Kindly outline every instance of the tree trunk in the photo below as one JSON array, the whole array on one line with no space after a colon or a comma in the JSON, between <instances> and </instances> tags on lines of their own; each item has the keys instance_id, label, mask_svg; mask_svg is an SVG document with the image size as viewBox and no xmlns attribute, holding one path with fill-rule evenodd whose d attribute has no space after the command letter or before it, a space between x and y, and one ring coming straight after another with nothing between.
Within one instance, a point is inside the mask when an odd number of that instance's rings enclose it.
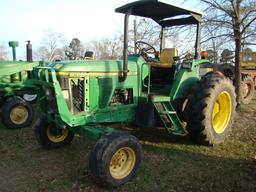
<instances>
[{"instance_id":1,"label":"tree trunk","mask_svg":"<svg viewBox=\"0 0 256 192\"><path fill-rule=\"evenodd\" d=\"M240 62L241 43L241 37L242 39L240 31L235 31L235 86L236 90L237 98L236 98L238 106L238 108L241 102L241 93L240 89L241 81Z\"/></svg>"},{"instance_id":2,"label":"tree trunk","mask_svg":"<svg viewBox=\"0 0 256 192\"><path fill-rule=\"evenodd\" d=\"M135 45L137 41L137 22L135 18L134 20L133 26L134 30L133 28L134 32L134 53L137 54L137 50Z\"/></svg>"}]
</instances>

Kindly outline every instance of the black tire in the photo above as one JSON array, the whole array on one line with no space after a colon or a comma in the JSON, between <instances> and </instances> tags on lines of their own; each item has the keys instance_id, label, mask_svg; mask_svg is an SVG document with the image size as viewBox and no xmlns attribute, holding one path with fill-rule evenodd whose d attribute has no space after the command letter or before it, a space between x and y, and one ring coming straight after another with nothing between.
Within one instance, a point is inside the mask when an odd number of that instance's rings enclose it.
<instances>
[{"instance_id":1,"label":"black tire","mask_svg":"<svg viewBox=\"0 0 256 192\"><path fill-rule=\"evenodd\" d=\"M40 119L39 118L35 126L35 135L37 140L42 147L48 149L60 148L61 147L70 144L74 137L74 132L71 131L66 128L58 131L56 130L54 130L54 124L48 122L47 116L46 115L42 115ZM56 131L56 133L53 133L53 131Z\"/></svg>"},{"instance_id":2,"label":"black tire","mask_svg":"<svg viewBox=\"0 0 256 192\"><path fill-rule=\"evenodd\" d=\"M241 88L241 94L242 92L241 101L243 104L249 104L253 98L255 90L254 83L254 82L251 76L249 75L245 75L242 77Z\"/></svg>"},{"instance_id":3,"label":"black tire","mask_svg":"<svg viewBox=\"0 0 256 192\"><path fill-rule=\"evenodd\" d=\"M89 162L89 166L92 173L103 183L112 186L119 186L127 182L136 176L140 166L142 154L142 148L137 138L131 135L125 134L121 132L114 132L110 134L105 136L100 139L97 142L94 146L91 152ZM119 174L118 169L121 175L117 176ZM128 161L128 158L132 159ZM129 169L127 171L127 165Z\"/></svg>"},{"instance_id":4,"label":"black tire","mask_svg":"<svg viewBox=\"0 0 256 192\"><path fill-rule=\"evenodd\" d=\"M3 105L2 112L2 121L4 125L8 128L13 129L18 129L26 127L30 125L31 125L34 116L33 109L30 103L26 102L26 101L19 97L14 97L7 100L7 102Z\"/></svg>"},{"instance_id":5,"label":"black tire","mask_svg":"<svg viewBox=\"0 0 256 192\"><path fill-rule=\"evenodd\" d=\"M219 74L215 73L211 73L203 77L195 86L192 93L188 96L187 115L187 129L190 135L200 144L209 145L218 144L222 142L229 135L232 126L235 113L236 101L235 91L231 81L225 77Z\"/></svg>"}]
</instances>

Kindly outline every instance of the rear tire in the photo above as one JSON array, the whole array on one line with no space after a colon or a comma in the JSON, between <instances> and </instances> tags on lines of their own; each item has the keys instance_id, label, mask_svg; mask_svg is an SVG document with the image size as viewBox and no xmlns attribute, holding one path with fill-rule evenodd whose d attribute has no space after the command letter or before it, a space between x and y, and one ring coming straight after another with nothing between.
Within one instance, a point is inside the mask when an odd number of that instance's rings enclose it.
<instances>
[{"instance_id":1,"label":"rear tire","mask_svg":"<svg viewBox=\"0 0 256 192\"><path fill-rule=\"evenodd\" d=\"M39 118L35 126L35 135L37 140L41 146L47 149L59 148L66 145L70 144L74 137L74 133L66 128L67 129L58 130L57 132L56 127L54 130L54 124L49 123L46 115L42 115L40 119Z\"/></svg>"},{"instance_id":2,"label":"rear tire","mask_svg":"<svg viewBox=\"0 0 256 192\"><path fill-rule=\"evenodd\" d=\"M205 76L199 81L194 89L193 93L190 94L188 98L187 112L188 116L187 129L190 135L200 144L209 145L218 144L222 142L229 135L233 122L235 111L236 104L234 87L229 79L216 73L212 73Z\"/></svg>"},{"instance_id":3,"label":"rear tire","mask_svg":"<svg viewBox=\"0 0 256 192\"><path fill-rule=\"evenodd\" d=\"M4 125L8 128L13 129L18 129L23 128L28 126L32 123L33 119L33 109L30 103L26 102L26 101L19 97L14 97L10 99L9 99L4 105L2 109L2 121Z\"/></svg>"},{"instance_id":4,"label":"rear tire","mask_svg":"<svg viewBox=\"0 0 256 192\"><path fill-rule=\"evenodd\" d=\"M142 153L142 148L137 138L131 135L125 134L121 132L114 132L110 134L105 136L104 136L97 141L91 152L89 163L90 169L95 176L102 182L108 185L113 186L119 186L125 183L135 177L137 173L140 166Z\"/></svg>"},{"instance_id":5,"label":"rear tire","mask_svg":"<svg viewBox=\"0 0 256 192\"><path fill-rule=\"evenodd\" d=\"M241 88L242 95L241 98L241 102L244 104L249 104L253 98L255 90L254 86L254 82L251 76L250 75L246 75L242 77Z\"/></svg>"}]
</instances>

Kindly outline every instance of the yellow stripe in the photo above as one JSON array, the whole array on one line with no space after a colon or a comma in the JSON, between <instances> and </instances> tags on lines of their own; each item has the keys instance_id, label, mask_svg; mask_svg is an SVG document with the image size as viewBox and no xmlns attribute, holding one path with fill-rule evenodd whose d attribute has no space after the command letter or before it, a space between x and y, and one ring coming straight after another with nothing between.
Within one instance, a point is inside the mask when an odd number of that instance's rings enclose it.
<instances>
[{"instance_id":1,"label":"yellow stripe","mask_svg":"<svg viewBox=\"0 0 256 192\"><path fill-rule=\"evenodd\" d=\"M57 75L60 76L76 77L91 77L106 76L119 76L120 73L118 72L88 72L84 73L78 72L57 72ZM137 75L137 72L128 72L128 75Z\"/></svg>"}]
</instances>

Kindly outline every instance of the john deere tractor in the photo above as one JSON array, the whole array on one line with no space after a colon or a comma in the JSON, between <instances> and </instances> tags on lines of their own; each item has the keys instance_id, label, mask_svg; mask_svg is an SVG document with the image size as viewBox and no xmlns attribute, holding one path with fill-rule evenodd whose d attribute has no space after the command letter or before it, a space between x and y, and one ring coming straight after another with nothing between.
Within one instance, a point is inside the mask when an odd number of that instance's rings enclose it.
<instances>
[{"instance_id":1,"label":"john deere tractor","mask_svg":"<svg viewBox=\"0 0 256 192\"><path fill-rule=\"evenodd\" d=\"M32 122L34 113L31 104L31 102L35 101L37 96L36 93L36 87L33 83L33 68L39 65L39 62L32 62L32 46L28 40L27 47L27 61L16 61L16 47L18 46L18 42L14 41L10 41L9 44L13 51L13 61L0 61L0 97L1 113L2 123L8 128L21 128L29 126Z\"/></svg>"},{"instance_id":2,"label":"john deere tractor","mask_svg":"<svg viewBox=\"0 0 256 192\"><path fill-rule=\"evenodd\" d=\"M138 127L154 127L159 118L168 133L182 136L188 134L198 143L208 145L218 144L224 140L231 129L236 106L234 89L231 81L219 72L212 72L201 75L203 64L209 64L209 60L200 57L200 34L202 13L180 7L158 0L141 0L116 8L116 12L124 14L124 31L123 60L112 60L102 61L98 60L66 61L55 62L46 67L38 67L34 69L34 75L36 79L36 83L40 88L38 94L38 100L44 114L37 123L35 127L36 138L43 147L49 149L61 147L70 143L76 133L97 140L90 154L89 166L92 172L103 182L113 186L118 186L130 180L136 175L141 163L142 149L138 139L131 135L118 131L106 126L106 123L119 122L135 122ZM136 42L139 54L128 55L128 28L130 15L145 17L153 20L162 27L161 36L163 41L164 31L170 27L184 25L195 25L197 30L194 54L193 58L179 58L177 49L163 47L164 43L160 44L160 56L153 58L148 55L156 55L156 48L145 42Z\"/></svg>"}]
</instances>

